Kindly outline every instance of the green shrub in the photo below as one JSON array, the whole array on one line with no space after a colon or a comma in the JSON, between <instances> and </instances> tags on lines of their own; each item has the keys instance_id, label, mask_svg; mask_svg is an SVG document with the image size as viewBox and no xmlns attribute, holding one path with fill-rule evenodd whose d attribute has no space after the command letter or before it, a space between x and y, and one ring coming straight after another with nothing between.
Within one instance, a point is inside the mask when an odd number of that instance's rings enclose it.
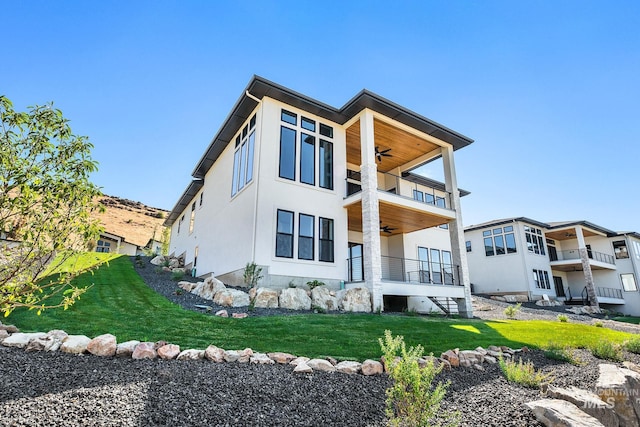
<instances>
[{"instance_id":1,"label":"green shrub","mask_svg":"<svg viewBox=\"0 0 640 427\"><path fill-rule=\"evenodd\" d=\"M551 374L545 374L536 370L532 362L531 361L525 362L521 359L516 363L514 360L505 360L501 357L499 360L499 365L507 380L527 387L534 388L549 384L553 379Z\"/></svg>"},{"instance_id":2,"label":"green shrub","mask_svg":"<svg viewBox=\"0 0 640 427\"><path fill-rule=\"evenodd\" d=\"M177 281L181 280L184 276L184 271L183 271L177 270L179 271L172 271L171 275L171 279L175 281Z\"/></svg>"},{"instance_id":3,"label":"green shrub","mask_svg":"<svg viewBox=\"0 0 640 427\"><path fill-rule=\"evenodd\" d=\"M243 275L243 279L250 289L257 286L259 280L263 278L262 274L262 268L258 266L255 262L251 262L246 264Z\"/></svg>"},{"instance_id":4,"label":"green shrub","mask_svg":"<svg viewBox=\"0 0 640 427\"><path fill-rule=\"evenodd\" d=\"M514 319L519 311L521 307L521 303L517 303L516 305L511 305L506 308L505 307L504 314L510 319Z\"/></svg>"},{"instance_id":5,"label":"green shrub","mask_svg":"<svg viewBox=\"0 0 640 427\"><path fill-rule=\"evenodd\" d=\"M596 327L598 327L602 328L604 325L602 321L598 320L597 320L595 321L594 321L593 325Z\"/></svg>"},{"instance_id":6,"label":"green shrub","mask_svg":"<svg viewBox=\"0 0 640 427\"><path fill-rule=\"evenodd\" d=\"M627 351L637 354L640 354L640 338L637 337L625 342L624 347Z\"/></svg>"},{"instance_id":7,"label":"green shrub","mask_svg":"<svg viewBox=\"0 0 640 427\"><path fill-rule=\"evenodd\" d=\"M567 315L563 314L558 314L557 317L557 319L561 322L565 323L568 322L569 319Z\"/></svg>"},{"instance_id":8,"label":"green shrub","mask_svg":"<svg viewBox=\"0 0 640 427\"><path fill-rule=\"evenodd\" d=\"M384 339L380 338L379 343L382 350L387 371L394 384L386 390L386 413L390 426L430 426L437 414L440 419L445 418L448 425L454 426L459 424L459 413L441 413L441 403L449 384L440 382L436 385L432 386L434 378L441 370L442 366L436 367L433 360L428 358L426 366L420 368L417 360L423 356L423 346L411 347L407 350L402 336L392 337L391 332L386 329Z\"/></svg>"},{"instance_id":9,"label":"green shrub","mask_svg":"<svg viewBox=\"0 0 640 427\"><path fill-rule=\"evenodd\" d=\"M618 362L623 361L622 346L605 340L601 340L591 347L590 350L593 355L594 356L600 359Z\"/></svg>"},{"instance_id":10,"label":"green shrub","mask_svg":"<svg viewBox=\"0 0 640 427\"><path fill-rule=\"evenodd\" d=\"M313 280L306 283L310 290L312 290L317 287L321 286L325 286L325 283L317 280Z\"/></svg>"},{"instance_id":11,"label":"green shrub","mask_svg":"<svg viewBox=\"0 0 640 427\"><path fill-rule=\"evenodd\" d=\"M570 346L564 345L554 342L550 342L544 351L545 357L551 359L570 363L571 364L577 366L584 364L584 363L576 353L575 349L571 348Z\"/></svg>"}]
</instances>

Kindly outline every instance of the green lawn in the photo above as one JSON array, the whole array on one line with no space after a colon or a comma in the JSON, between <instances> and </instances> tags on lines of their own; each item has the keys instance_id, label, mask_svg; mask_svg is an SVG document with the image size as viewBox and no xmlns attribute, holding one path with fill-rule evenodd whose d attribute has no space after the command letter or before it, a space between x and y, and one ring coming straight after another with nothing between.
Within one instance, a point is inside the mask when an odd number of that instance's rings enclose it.
<instances>
[{"instance_id":1,"label":"green lawn","mask_svg":"<svg viewBox=\"0 0 640 427\"><path fill-rule=\"evenodd\" d=\"M38 317L34 311L16 310L3 323L14 323L24 331L46 331L60 328L71 334L84 334L91 337L104 333L115 334L119 342L134 339L145 341L167 340L186 348L206 348L210 343L228 349L252 348L256 351L281 351L313 357L330 355L342 359L378 358L381 353L376 339L382 336L385 329L391 330L394 335L403 335L409 345L422 344L428 352L437 354L450 348L472 349L478 346L497 345L543 347L550 341L583 347L604 339L621 342L629 338L630 334L578 324L543 321L489 321L367 314L315 315L260 317L241 319L221 318L184 310L148 288L137 274L127 257L109 258L90 252L85 260L79 260L85 267L88 262L110 261L92 272L82 274L75 280L78 285L94 285L76 304L67 310L47 310Z\"/></svg>"}]
</instances>

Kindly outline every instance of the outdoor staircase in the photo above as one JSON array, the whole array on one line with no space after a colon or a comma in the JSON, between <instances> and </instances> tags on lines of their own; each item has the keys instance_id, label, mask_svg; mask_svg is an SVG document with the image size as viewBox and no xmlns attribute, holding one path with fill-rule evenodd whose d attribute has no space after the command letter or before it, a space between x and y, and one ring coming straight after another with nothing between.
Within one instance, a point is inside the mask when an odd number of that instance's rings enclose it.
<instances>
[{"instance_id":1,"label":"outdoor staircase","mask_svg":"<svg viewBox=\"0 0 640 427\"><path fill-rule=\"evenodd\" d=\"M432 302L435 305L447 315L452 315L459 314L458 306L455 300L451 298L447 297L431 297L431 296L427 298L429 298Z\"/></svg>"}]
</instances>

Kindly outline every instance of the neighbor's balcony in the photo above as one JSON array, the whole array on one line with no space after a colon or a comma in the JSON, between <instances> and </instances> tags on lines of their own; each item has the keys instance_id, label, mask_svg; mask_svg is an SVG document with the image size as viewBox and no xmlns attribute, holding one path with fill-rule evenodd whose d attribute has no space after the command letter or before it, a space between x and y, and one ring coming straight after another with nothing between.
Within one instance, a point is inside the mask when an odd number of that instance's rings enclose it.
<instances>
[{"instance_id":1,"label":"neighbor's balcony","mask_svg":"<svg viewBox=\"0 0 640 427\"><path fill-rule=\"evenodd\" d=\"M564 271L572 271L581 270L582 267L579 249L569 249L549 254L550 264L553 269ZM590 263L592 269L615 269L615 256L587 249L587 253Z\"/></svg>"},{"instance_id":2,"label":"neighbor's balcony","mask_svg":"<svg viewBox=\"0 0 640 427\"><path fill-rule=\"evenodd\" d=\"M452 264L448 264L440 262L432 262L388 256L381 256L382 278L383 281L399 282L418 285L439 285L462 286L459 279L459 267ZM359 282L364 280L363 269L363 261L362 257L355 257L347 259L348 273L348 282Z\"/></svg>"}]
</instances>

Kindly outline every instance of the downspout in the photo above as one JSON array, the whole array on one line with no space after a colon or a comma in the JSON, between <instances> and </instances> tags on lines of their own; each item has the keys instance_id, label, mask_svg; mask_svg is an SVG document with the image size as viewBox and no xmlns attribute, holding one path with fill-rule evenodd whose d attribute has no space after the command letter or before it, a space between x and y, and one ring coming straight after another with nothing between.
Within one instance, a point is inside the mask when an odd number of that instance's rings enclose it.
<instances>
[{"instance_id":1,"label":"downspout","mask_svg":"<svg viewBox=\"0 0 640 427\"><path fill-rule=\"evenodd\" d=\"M244 94L251 99L257 102L260 109L259 113L260 117L259 135L260 137L258 141L258 129L255 130L256 134L256 141L259 145L258 156L254 156L257 160L257 168L255 178L255 190L253 218L253 222L254 224L252 232L251 259L252 262L255 262L257 228L258 214L257 216L260 176L262 152L263 109L261 105L263 101L252 95L247 89Z\"/></svg>"}]
</instances>

